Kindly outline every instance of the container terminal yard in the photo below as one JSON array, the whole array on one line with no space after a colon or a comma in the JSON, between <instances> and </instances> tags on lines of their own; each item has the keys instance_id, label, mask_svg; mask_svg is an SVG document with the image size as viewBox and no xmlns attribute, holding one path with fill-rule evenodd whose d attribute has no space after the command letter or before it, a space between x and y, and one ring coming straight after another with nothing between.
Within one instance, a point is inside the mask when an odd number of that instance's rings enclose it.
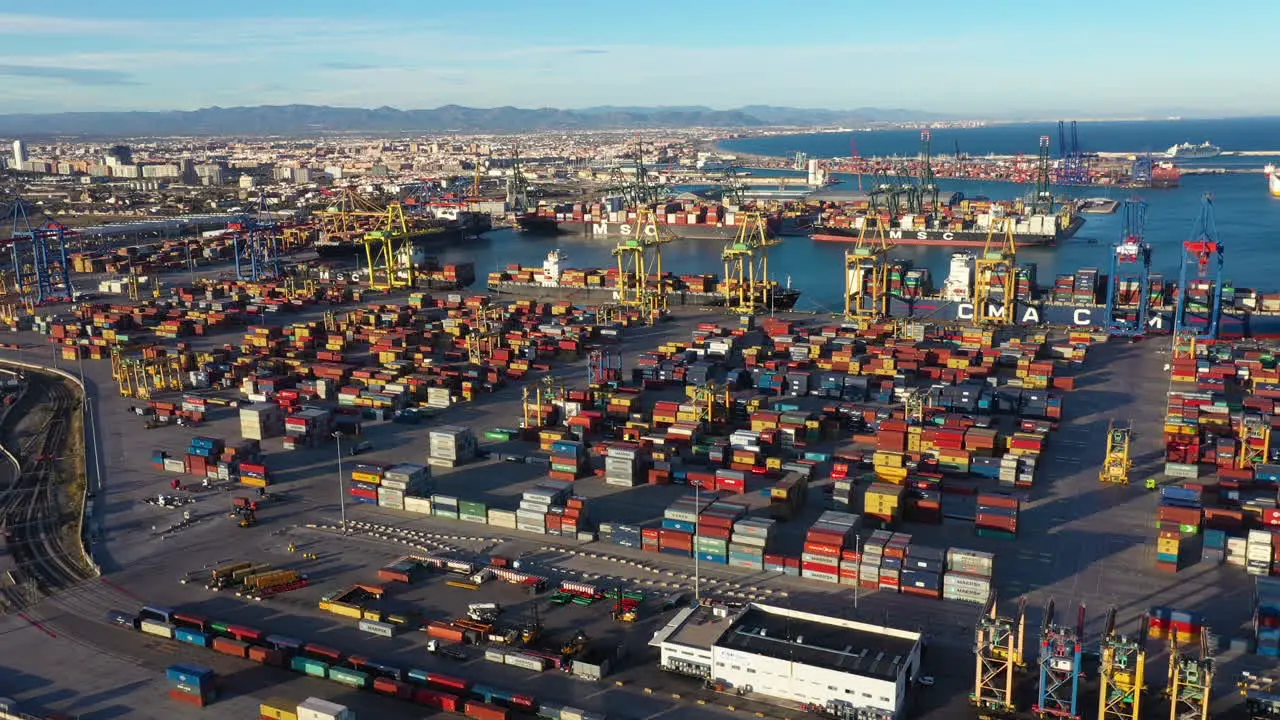
<instances>
[{"instance_id":1,"label":"container terminal yard","mask_svg":"<svg viewBox=\"0 0 1280 720\"><path fill-rule=\"evenodd\" d=\"M194 717L210 704L223 717L408 717L451 712L474 718L652 718L690 714L855 718L1269 716L1280 638L1273 546L1280 453L1270 442L1280 383L1273 345L1248 330L1268 312L1265 293L1243 304L1217 271L1229 260L1207 221L1186 245L1172 305L1153 296L1136 203L1105 281L1104 323L1026 319L1012 227L994 231L947 297L971 312L902 315L889 237L862 231L845 256L846 309L838 318L776 311L766 261L771 236L745 233L726 249L724 276L702 290L724 296L716 305L679 305L657 241L620 239L617 270L598 276L615 291L587 303L466 292L463 267L415 263L415 232L366 215L352 234L368 261L356 274L312 258L322 227L238 221L225 234L158 245L66 249L74 234L50 225L15 236L5 327L3 540L4 717L90 716ZM1071 300L1099 306L1096 277Z\"/></svg>"}]
</instances>

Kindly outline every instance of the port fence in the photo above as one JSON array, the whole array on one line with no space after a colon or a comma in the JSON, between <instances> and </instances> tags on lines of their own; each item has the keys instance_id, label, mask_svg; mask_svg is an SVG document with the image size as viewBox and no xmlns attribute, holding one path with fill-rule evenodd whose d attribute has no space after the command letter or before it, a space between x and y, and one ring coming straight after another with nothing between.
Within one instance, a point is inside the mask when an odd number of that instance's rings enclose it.
<instances>
[{"instance_id":1,"label":"port fence","mask_svg":"<svg viewBox=\"0 0 1280 720\"><path fill-rule=\"evenodd\" d=\"M3 359L0 363L6 366L17 367L32 372L55 375L73 384L78 390L80 396L81 430L86 436L81 438L82 445L86 450L83 454L85 478L80 499L80 511L77 518L77 535L82 558L89 569L99 578L102 574L101 569L94 559L90 550L90 544L85 531L86 526L85 521L88 507L90 463L90 457L87 452L90 445L88 436L90 418L87 413L87 392L83 381L78 377L64 370L15 360ZM17 472L21 473L21 464L11 450L0 443L0 451L14 466ZM94 477L94 485L101 487L102 477ZM95 459L100 450L95 442L93 448Z\"/></svg>"}]
</instances>

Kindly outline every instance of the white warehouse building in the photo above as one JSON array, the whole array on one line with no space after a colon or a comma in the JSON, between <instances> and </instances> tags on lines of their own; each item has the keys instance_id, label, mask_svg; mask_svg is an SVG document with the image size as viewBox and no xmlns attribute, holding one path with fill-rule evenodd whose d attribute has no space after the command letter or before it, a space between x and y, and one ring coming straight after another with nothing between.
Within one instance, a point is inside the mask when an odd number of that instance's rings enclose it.
<instances>
[{"instance_id":1,"label":"white warehouse building","mask_svg":"<svg viewBox=\"0 0 1280 720\"><path fill-rule=\"evenodd\" d=\"M654 636L650 644L660 649L662 669L709 680L726 689L803 704L816 704L845 717L901 718L909 687L920 671L921 633L753 603L737 611L701 606L684 609Z\"/></svg>"}]
</instances>

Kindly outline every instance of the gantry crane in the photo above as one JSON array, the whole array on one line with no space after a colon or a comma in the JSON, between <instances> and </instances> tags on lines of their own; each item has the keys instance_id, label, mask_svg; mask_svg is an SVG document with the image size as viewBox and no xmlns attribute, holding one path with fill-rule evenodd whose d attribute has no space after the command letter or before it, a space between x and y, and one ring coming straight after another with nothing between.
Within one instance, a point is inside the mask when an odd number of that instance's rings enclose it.
<instances>
[{"instance_id":1,"label":"gantry crane","mask_svg":"<svg viewBox=\"0 0 1280 720\"><path fill-rule=\"evenodd\" d=\"M1129 637L1118 634L1116 627L1116 610L1113 606L1108 612L1100 648L1100 676L1098 720L1140 720L1142 695L1145 691L1146 640L1148 633L1149 618L1145 613L1140 620L1136 635Z\"/></svg>"},{"instance_id":2,"label":"gantry crane","mask_svg":"<svg viewBox=\"0 0 1280 720\"><path fill-rule=\"evenodd\" d=\"M1016 294L1017 283L1016 242L1014 234L1014 221L1012 217L1001 216L993 218L981 257L975 259L974 285L972 290L973 316L974 323L978 325L1006 325L1012 323L1016 316L1017 299Z\"/></svg>"},{"instance_id":3,"label":"gantry crane","mask_svg":"<svg viewBox=\"0 0 1280 720\"><path fill-rule=\"evenodd\" d=\"M113 379L117 381L121 396L140 399L151 399L155 393L166 391L180 391L185 388L181 355L164 355L153 358L127 357L118 349L111 353Z\"/></svg>"},{"instance_id":4,"label":"gantry crane","mask_svg":"<svg viewBox=\"0 0 1280 720\"><path fill-rule=\"evenodd\" d=\"M1131 454L1132 432L1132 424L1118 425L1113 420L1108 426L1106 453L1100 472L1099 477L1102 482L1118 484L1127 484L1132 466Z\"/></svg>"},{"instance_id":5,"label":"gantry crane","mask_svg":"<svg viewBox=\"0 0 1280 720\"><path fill-rule=\"evenodd\" d=\"M1187 357L1187 346L1190 345L1190 356L1194 357L1195 342L1215 340L1217 336L1221 312L1223 284L1224 247L1218 238L1211 195L1203 196L1200 214L1193 230L1192 239L1184 242L1180 268L1177 303L1174 321L1174 358ZM1200 304L1200 308L1191 308L1193 302ZM1192 297L1193 289L1197 297Z\"/></svg>"},{"instance_id":6,"label":"gantry crane","mask_svg":"<svg viewBox=\"0 0 1280 720\"><path fill-rule=\"evenodd\" d=\"M619 241L613 251L618 263L618 303L624 307L642 310L650 322L663 315L668 311L667 283L663 275L662 246L674 240L673 236L663 231L656 218L656 214L648 207L640 207L636 221L629 234ZM656 283L651 287L650 276L656 277Z\"/></svg>"},{"instance_id":7,"label":"gantry crane","mask_svg":"<svg viewBox=\"0 0 1280 720\"><path fill-rule=\"evenodd\" d=\"M1051 184L1051 172L1050 139L1048 135L1042 135L1039 141L1039 152L1037 161L1035 181L1031 199L1032 214L1050 216L1054 214L1054 200Z\"/></svg>"},{"instance_id":8,"label":"gantry crane","mask_svg":"<svg viewBox=\"0 0 1280 720\"><path fill-rule=\"evenodd\" d=\"M482 308L476 312L476 326L471 329L466 338L469 361L474 365L486 365L492 358L495 351L502 346L503 336L502 320L505 309L499 305L490 305Z\"/></svg>"},{"instance_id":9,"label":"gantry crane","mask_svg":"<svg viewBox=\"0 0 1280 720\"><path fill-rule=\"evenodd\" d=\"M1274 677L1243 671L1237 685L1245 699L1246 709L1250 718L1258 719L1265 718L1280 718L1280 684Z\"/></svg>"},{"instance_id":10,"label":"gantry crane","mask_svg":"<svg viewBox=\"0 0 1280 720\"><path fill-rule=\"evenodd\" d=\"M565 394L564 388L551 376L545 376L541 381L533 385L531 390L529 385L522 387L522 428L537 428L554 424L552 420L558 410L553 410L550 415L545 417L541 411L542 405L550 405L557 406L564 400Z\"/></svg>"},{"instance_id":11,"label":"gantry crane","mask_svg":"<svg viewBox=\"0 0 1280 720\"><path fill-rule=\"evenodd\" d=\"M1134 337L1144 335L1147 329L1150 300L1150 270L1152 247L1145 242L1144 237L1147 203L1137 198L1125 200L1123 210L1123 227L1120 241L1113 249L1106 293L1106 309L1107 331L1111 336ZM1136 286L1136 294L1125 294L1125 286Z\"/></svg>"},{"instance_id":12,"label":"gantry crane","mask_svg":"<svg viewBox=\"0 0 1280 720\"><path fill-rule=\"evenodd\" d=\"M402 206L398 203L392 203L385 209L381 226L365 234L363 240L368 265L369 281L371 289L388 291L398 288L410 288L415 286L414 248L413 239Z\"/></svg>"},{"instance_id":13,"label":"gantry crane","mask_svg":"<svg viewBox=\"0 0 1280 720\"><path fill-rule=\"evenodd\" d=\"M976 674L974 691L970 696L971 703L982 709L998 712L1013 712L1015 708L1014 692L1015 688L1014 674L1016 669L1024 667L1024 649L1026 614L1026 598L1021 598L1018 604L1017 613L1013 618L1002 618L997 615L997 595L993 592L989 598L977 623L975 637Z\"/></svg>"},{"instance_id":14,"label":"gantry crane","mask_svg":"<svg viewBox=\"0 0 1280 720\"><path fill-rule=\"evenodd\" d=\"M729 385L711 381L690 388L691 401L698 415L698 420L708 426L728 420L728 415L732 406Z\"/></svg>"},{"instance_id":15,"label":"gantry crane","mask_svg":"<svg viewBox=\"0 0 1280 720\"><path fill-rule=\"evenodd\" d=\"M768 249L781 241L770 235L766 221L761 213L739 213L739 236L722 251L724 266L723 282L726 307L731 311L739 314L750 315L769 308L772 290L769 278Z\"/></svg>"},{"instance_id":16,"label":"gantry crane","mask_svg":"<svg viewBox=\"0 0 1280 720\"><path fill-rule=\"evenodd\" d=\"M70 278L70 269L66 243L75 236L75 232L46 216L43 224L28 214L28 202L20 197L14 196L5 207L5 220L9 221L9 238L0 240L0 244L8 244L12 258L15 290L35 305L73 301L75 293Z\"/></svg>"},{"instance_id":17,"label":"gantry crane","mask_svg":"<svg viewBox=\"0 0 1280 720\"><path fill-rule=\"evenodd\" d=\"M1266 420L1255 417L1246 417L1242 420L1241 437L1241 446L1238 456L1238 468L1243 469L1252 468L1260 464L1268 463L1270 458L1270 446L1272 435L1272 426Z\"/></svg>"},{"instance_id":18,"label":"gantry crane","mask_svg":"<svg viewBox=\"0 0 1280 720\"><path fill-rule=\"evenodd\" d=\"M1183 653L1175 636L1171 634L1170 647L1169 679L1167 687L1170 703L1170 720L1209 720L1212 682L1215 666L1209 647L1209 633L1206 627L1201 631L1198 649L1191 649L1191 654Z\"/></svg>"},{"instance_id":19,"label":"gantry crane","mask_svg":"<svg viewBox=\"0 0 1280 720\"><path fill-rule=\"evenodd\" d=\"M1041 718L1066 718L1077 720L1081 717L1078 701L1082 661L1085 618L1085 606L1080 604L1074 626L1055 623L1055 603L1051 600L1047 606L1040 637L1038 700L1032 710Z\"/></svg>"},{"instance_id":20,"label":"gantry crane","mask_svg":"<svg viewBox=\"0 0 1280 720\"><path fill-rule=\"evenodd\" d=\"M314 213L318 221L320 233L328 239L358 240L366 232L375 228L387 213L385 208L360 195L351 186L337 190L337 200L329 206Z\"/></svg>"},{"instance_id":21,"label":"gantry crane","mask_svg":"<svg viewBox=\"0 0 1280 720\"><path fill-rule=\"evenodd\" d=\"M845 253L845 318L849 320L872 320L888 316L890 311L890 264L887 255L893 247L887 238L886 230L880 216L870 214L864 217L856 245Z\"/></svg>"},{"instance_id":22,"label":"gantry crane","mask_svg":"<svg viewBox=\"0 0 1280 720\"><path fill-rule=\"evenodd\" d=\"M599 387L621 381L622 357L616 352L604 350L592 350L588 356L588 384L592 387Z\"/></svg>"},{"instance_id":23,"label":"gantry crane","mask_svg":"<svg viewBox=\"0 0 1280 720\"><path fill-rule=\"evenodd\" d=\"M900 211L900 200L898 187L889 180L887 172L883 168L877 167L872 169L871 187L868 193L869 201L869 214L888 213L891 218L897 216Z\"/></svg>"},{"instance_id":24,"label":"gantry crane","mask_svg":"<svg viewBox=\"0 0 1280 720\"><path fill-rule=\"evenodd\" d=\"M265 195L259 195L253 211L242 215L227 226L233 237L235 270L237 279L244 281L255 282L263 279L280 277L281 273L278 245L276 235L278 225L265 219L267 212L266 199Z\"/></svg>"},{"instance_id":25,"label":"gantry crane","mask_svg":"<svg viewBox=\"0 0 1280 720\"><path fill-rule=\"evenodd\" d=\"M939 202L940 192L932 166L931 141L931 131L926 130L921 132L921 143L919 177L920 181L919 189L921 212L930 216L936 215L939 211Z\"/></svg>"}]
</instances>

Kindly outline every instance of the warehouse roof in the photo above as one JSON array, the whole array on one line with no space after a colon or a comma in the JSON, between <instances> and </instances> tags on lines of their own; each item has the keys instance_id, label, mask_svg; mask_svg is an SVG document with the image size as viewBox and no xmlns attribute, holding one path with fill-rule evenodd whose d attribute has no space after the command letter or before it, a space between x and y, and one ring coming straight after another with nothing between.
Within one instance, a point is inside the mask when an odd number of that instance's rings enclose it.
<instances>
[{"instance_id":1,"label":"warehouse roof","mask_svg":"<svg viewBox=\"0 0 1280 720\"><path fill-rule=\"evenodd\" d=\"M716 612L712 607L698 605L683 609L663 628L656 633L650 645L655 646L667 642L705 650L709 650L733 623L734 616Z\"/></svg>"},{"instance_id":2,"label":"warehouse roof","mask_svg":"<svg viewBox=\"0 0 1280 720\"><path fill-rule=\"evenodd\" d=\"M885 680L895 680L901 667L907 662L920 637L918 633L891 629L811 614L753 605L737 619L733 626L715 644L720 647Z\"/></svg>"}]
</instances>

